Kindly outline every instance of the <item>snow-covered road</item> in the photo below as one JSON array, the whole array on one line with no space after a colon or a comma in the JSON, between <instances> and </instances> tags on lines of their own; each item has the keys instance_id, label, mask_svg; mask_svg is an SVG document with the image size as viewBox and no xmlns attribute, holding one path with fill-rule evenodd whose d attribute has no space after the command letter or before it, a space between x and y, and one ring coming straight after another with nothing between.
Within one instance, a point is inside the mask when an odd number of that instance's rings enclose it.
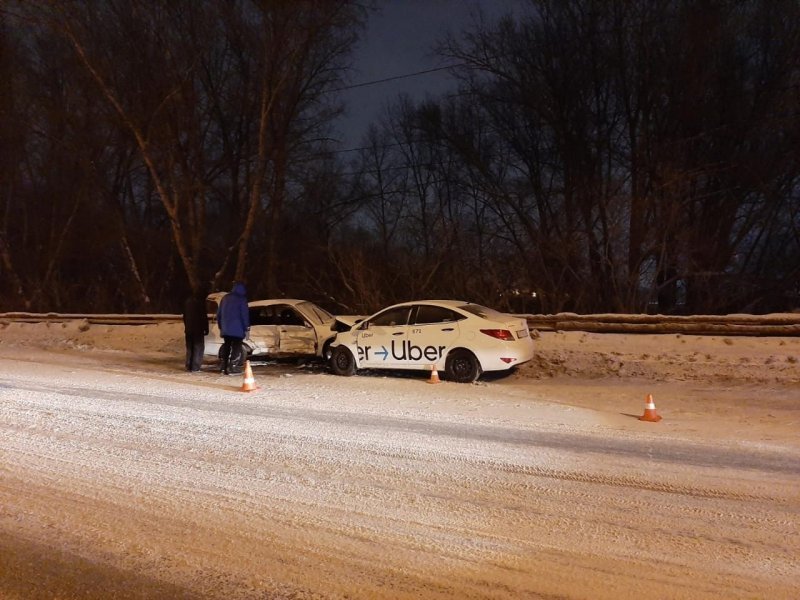
<instances>
[{"instance_id":1,"label":"snow-covered road","mask_svg":"<svg viewBox=\"0 0 800 600\"><path fill-rule=\"evenodd\" d=\"M163 352L132 356L120 352L5 348L0 352L0 597L7 598L686 598L796 598L800 589L800 452L797 445L762 436L703 439L687 427L645 423L633 418L642 405L621 405L612 411L589 409L551 399L552 382L538 391L527 382L508 377L475 385L428 385L423 377L335 377L320 369L257 365L258 392L239 393L240 380L208 370L195 375L179 371L180 361Z\"/></svg>"}]
</instances>

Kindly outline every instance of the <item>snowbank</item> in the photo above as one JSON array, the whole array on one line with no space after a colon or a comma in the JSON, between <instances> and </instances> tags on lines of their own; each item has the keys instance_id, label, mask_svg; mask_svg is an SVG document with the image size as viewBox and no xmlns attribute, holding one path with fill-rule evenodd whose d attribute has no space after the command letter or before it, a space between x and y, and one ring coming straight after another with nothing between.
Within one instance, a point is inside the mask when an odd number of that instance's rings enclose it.
<instances>
[{"instance_id":1,"label":"snowbank","mask_svg":"<svg viewBox=\"0 0 800 600\"><path fill-rule=\"evenodd\" d=\"M511 377L518 378L542 379L563 377L596 379L605 378L645 379L655 381L692 381L712 383L769 383L790 384L800 382L800 337L705 336L676 334L607 334L576 331L534 332L537 351L533 361L519 368ZM0 344L56 349L110 350L140 355L155 353L170 353L180 357L183 352L182 324L172 322L138 325L91 325L84 318L63 322L39 323L20 323L0 320Z\"/></svg>"}]
</instances>

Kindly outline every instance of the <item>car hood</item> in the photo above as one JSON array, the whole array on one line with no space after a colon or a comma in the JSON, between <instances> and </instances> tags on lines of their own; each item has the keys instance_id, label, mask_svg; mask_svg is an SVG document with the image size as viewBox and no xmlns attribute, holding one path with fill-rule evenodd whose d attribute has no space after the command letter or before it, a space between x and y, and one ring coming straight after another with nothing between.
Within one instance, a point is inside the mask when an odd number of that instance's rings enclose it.
<instances>
[{"instance_id":1,"label":"car hood","mask_svg":"<svg viewBox=\"0 0 800 600\"><path fill-rule=\"evenodd\" d=\"M332 328L337 331L346 331L353 327L356 324L364 320L368 315L336 315Z\"/></svg>"}]
</instances>

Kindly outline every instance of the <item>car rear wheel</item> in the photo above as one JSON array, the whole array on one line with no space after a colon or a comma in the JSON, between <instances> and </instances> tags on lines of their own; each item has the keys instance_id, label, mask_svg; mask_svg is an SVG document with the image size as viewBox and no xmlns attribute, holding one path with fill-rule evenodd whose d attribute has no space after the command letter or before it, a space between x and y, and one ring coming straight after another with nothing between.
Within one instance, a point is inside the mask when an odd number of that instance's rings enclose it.
<instances>
[{"instance_id":1,"label":"car rear wheel","mask_svg":"<svg viewBox=\"0 0 800 600\"><path fill-rule=\"evenodd\" d=\"M356 370L354 357L350 351L345 346L338 346L332 349L331 357L329 362L332 371L336 374L342 376L350 376L354 375Z\"/></svg>"},{"instance_id":2,"label":"car rear wheel","mask_svg":"<svg viewBox=\"0 0 800 600\"><path fill-rule=\"evenodd\" d=\"M476 357L470 351L463 349L456 349L448 354L445 365L445 372L448 379L455 382L462 383L470 383L476 381L481 373L481 367Z\"/></svg>"}]
</instances>

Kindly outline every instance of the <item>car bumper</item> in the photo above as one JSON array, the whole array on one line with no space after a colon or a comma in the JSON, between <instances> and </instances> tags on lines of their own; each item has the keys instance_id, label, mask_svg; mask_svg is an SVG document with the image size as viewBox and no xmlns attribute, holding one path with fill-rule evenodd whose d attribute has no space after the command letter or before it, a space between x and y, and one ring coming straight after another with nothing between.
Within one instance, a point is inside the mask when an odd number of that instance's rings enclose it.
<instances>
[{"instance_id":1,"label":"car bumper","mask_svg":"<svg viewBox=\"0 0 800 600\"><path fill-rule=\"evenodd\" d=\"M498 371L507 370L513 367L526 363L533 359L534 353L534 347L531 339L531 343L517 343L504 345L489 352L482 352L476 355L483 371Z\"/></svg>"}]
</instances>

